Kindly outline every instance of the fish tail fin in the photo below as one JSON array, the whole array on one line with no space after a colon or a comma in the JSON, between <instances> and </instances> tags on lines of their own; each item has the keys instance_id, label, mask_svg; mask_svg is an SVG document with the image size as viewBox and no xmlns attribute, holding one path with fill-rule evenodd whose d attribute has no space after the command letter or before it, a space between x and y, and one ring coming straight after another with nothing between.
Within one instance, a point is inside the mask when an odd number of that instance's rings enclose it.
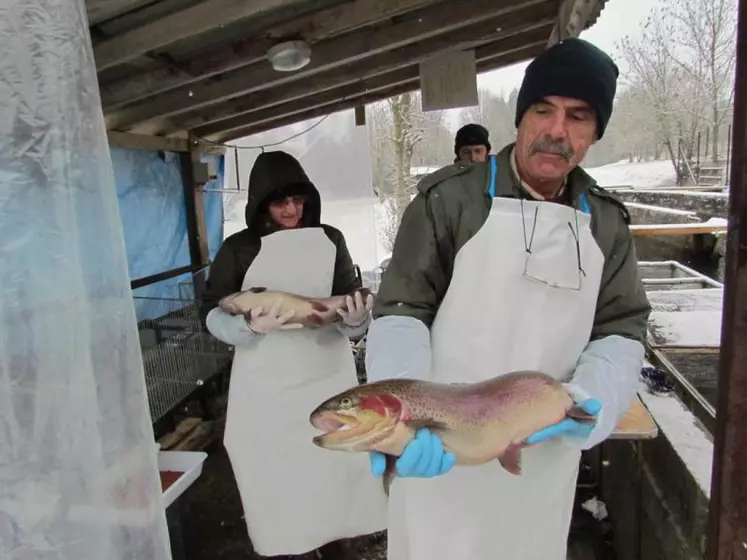
<instances>
[{"instance_id":1,"label":"fish tail fin","mask_svg":"<svg viewBox=\"0 0 747 560\"><path fill-rule=\"evenodd\" d=\"M567 417L571 418L582 424L595 424L597 420L595 416L590 414L585 411L579 406L572 406L566 413Z\"/></svg>"},{"instance_id":2,"label":"fish tail fin","mask_svg":"<svg viewBox=\"0 0 747 560\"><path fill-rule=\"evenodd\" d=\"M384 489L385 494L388 498L390 491L390 489L392 482L396 475L396 463L397 457L388 454L385 455L386 461L386 467L382 477L382 481Z\"/></svg>"},{"instance_id":3,"label":"fish tail fin","mask_svg":"<svg viewBox=\"0 0 747 560\"><path fill-rule=\"evenodd\" d=\"M505 449L503 453L498 459L499 461L506 471L517 476L521 474L521 449L526 445L512 443Z\"/></svg>"}]
</instances>

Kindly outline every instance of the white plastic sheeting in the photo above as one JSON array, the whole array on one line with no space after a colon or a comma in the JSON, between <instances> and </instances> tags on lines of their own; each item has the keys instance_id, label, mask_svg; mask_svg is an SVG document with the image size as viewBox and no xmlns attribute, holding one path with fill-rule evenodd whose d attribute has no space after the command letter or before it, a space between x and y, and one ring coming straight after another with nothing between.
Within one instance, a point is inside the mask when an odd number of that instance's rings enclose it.
<instances>
[{"instance_id":1,"label":"white plastic sheeting","mask_svg":"<svg viewBox=\"0 0 747 560\"><path fill-rule=\"evenodd\" d=\"M375 269L385 256L377 240L375 209L378 202L373 190L369 140L367 126L355 126L354 112L350 110L332 114L316 126L320 117L229 142L231 146L266 146L266 151L283 150L297 158L320 192L322 201L322 221L339 229L343 232L354 262L365 272ZM261 150L238 149L240 193L227 194L224 198L225 225L224 232L225 237L246 227L244 220L244 207L246 203L249 173ZM234 149L227 149L224 189L237 189ZM299 133L303 133L279 145L272 145Z\"/></svg>"},{"instance_id":2,"label":"white plastic sheeting","mask_svg":"<svg viewBox=\"0 0 747 560\"><path fill-rule=\"evenodd\" d=\"M108 560L131 559L166 560L170 553L132 301L128 279L124 243L83 0L0 0L0 272L0 559Z\"/></svg>"}]
</instances>

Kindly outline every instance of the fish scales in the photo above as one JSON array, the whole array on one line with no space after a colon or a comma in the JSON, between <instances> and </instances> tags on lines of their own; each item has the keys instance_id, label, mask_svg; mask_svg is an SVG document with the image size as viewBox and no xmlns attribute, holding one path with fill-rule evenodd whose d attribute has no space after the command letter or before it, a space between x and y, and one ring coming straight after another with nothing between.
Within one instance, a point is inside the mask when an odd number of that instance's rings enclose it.
<instances>
[{"instance_id":1,"label":"fish scales","mask_svg":"<svg viewBox=\"0 0 747 560\"><path fill-rule=\"evenodd\" d=\"M287 324L298 324L311 327L324 325L340 320L339 310L345 308L348 295L354 297L356 293L360 293L364 301L371 293L368 288L359 288L348 294L332 296L325 298L313 298L281 291L272 291L260 286L254 286L242 291L233 293L221 299L218 306L225 312L232 315L245 315L248 319L253 309L261 307L264 312L268 312L279 301L280 315L291 310L295 312Z\"/></svg>"},{"instance_id":2,"label":"fish scales","mask_svg":"<svg viewBox=\"0 0 747 560\"><path fill-rule=\"evenodd\" d=\"M521 474L520 453L527 437L538 430L569 416L587 424L596 421L577 406L559 381L541 372L517 371L476 383L437 383L407 379L386 380L357 386L328 399L317 407L310 415L310 422L325 433L314 438L314 443L323 448L347 451L379 451L396 458L414 437L418 428L426 427L439 434L447 450L454 452L457 465L476 465L497 459L512 474Z\"/></svg>"}]
</instances>

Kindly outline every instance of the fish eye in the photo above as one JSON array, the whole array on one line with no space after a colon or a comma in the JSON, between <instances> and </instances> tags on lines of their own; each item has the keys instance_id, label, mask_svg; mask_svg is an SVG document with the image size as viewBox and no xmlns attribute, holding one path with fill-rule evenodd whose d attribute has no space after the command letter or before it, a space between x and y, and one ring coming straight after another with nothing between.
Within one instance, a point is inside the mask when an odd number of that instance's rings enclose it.
<instances>
[{"instance_id":1,"label":"fish eye","mask_svg":"<svg viewBox=\"0 0 747 560\"><path fill-rule=\"evenodd\" d=\"M349 397L345 397L340 400L340 406L347 408L351 406L352 406L352 401Z\"/></svg>"}]
</instances>

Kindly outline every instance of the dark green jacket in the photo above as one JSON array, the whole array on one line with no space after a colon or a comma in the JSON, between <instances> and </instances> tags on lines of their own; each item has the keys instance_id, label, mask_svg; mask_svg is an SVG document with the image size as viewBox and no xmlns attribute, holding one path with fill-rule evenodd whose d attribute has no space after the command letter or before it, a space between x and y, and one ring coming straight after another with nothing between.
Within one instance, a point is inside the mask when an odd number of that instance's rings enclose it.
<instances>
[{"instance_id":1,"label":"dark green jacket","mask_svg":"<svg viewBox=\"0 0 747 560\"><path fill-rule=\"evenodd\" d=\"M418 185L418 193L405 211L396 238L391 261L384 273L373 312L374 318L390 315L415 317L430 327L449 286L457 253L480 229L489 215L491 204L489 185L490 163L456 164L445 167L423 178ZM605 258L591 339L617 335L644 342L650 306L639 276L634 244L629 227L630 218L624 204L596 184L590 176L577 166L568 176L569 202L578 208L580 194L586 193L591 215L591 231ZM496 196L531 198L512 171L509 159L512 143L497 154Z\"/></svg>"},{"instance_id":2,"label":"dark green jacket","mask_svg":"<svg viewBox=\"0 0 747 560\"><path fill-rule=\"evenodd\" d=\"M225 296L240 290L246 272L261 249L262 237L281 229L270 219L267 209L269 198L286 194L302 192L308 195L301 227L321 227L337 249L333 283L332 295L347 294L361 285L343 235L337 228L321 223L321 202L319 192L309 179L296 159L282 151L260 153L253 167L249 178L248 199L245 209L246 228L225 239L210 268L202 305L203 321L210 310L217 306L219 300Z\"/></svg>"}]
</instances>

